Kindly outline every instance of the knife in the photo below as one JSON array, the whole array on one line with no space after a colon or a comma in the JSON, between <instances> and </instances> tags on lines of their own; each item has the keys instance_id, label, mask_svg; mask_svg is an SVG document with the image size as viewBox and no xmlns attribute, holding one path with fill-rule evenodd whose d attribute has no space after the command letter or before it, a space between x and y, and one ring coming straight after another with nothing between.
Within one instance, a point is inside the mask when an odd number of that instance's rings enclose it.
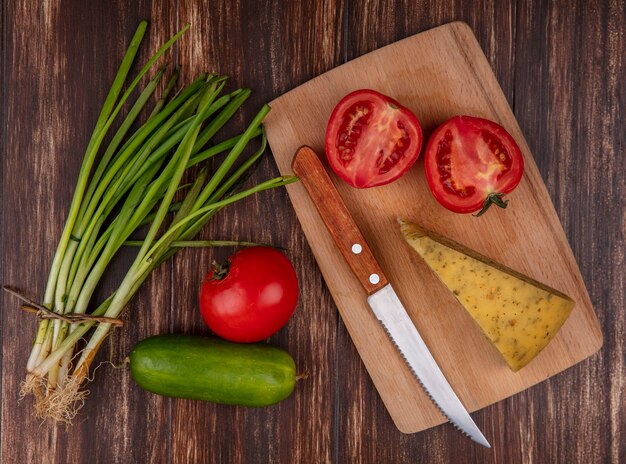
<instances>
[{"instance_id":1,"label":"knife","mask_svg":"<svg viewBox=\"0 0 626 464\"><path fill-rule=\"evenodd\" d=\"M388 281L317 155L310 147L302 146L297 150L292 163L292 168L306 189L327 228L344 258L368 295L367 301L373 312L428 395L450 422L476 442L490 449L489 443L474 422L446 379L411 320L391 285Z\"/></svg>"}]
</instances>

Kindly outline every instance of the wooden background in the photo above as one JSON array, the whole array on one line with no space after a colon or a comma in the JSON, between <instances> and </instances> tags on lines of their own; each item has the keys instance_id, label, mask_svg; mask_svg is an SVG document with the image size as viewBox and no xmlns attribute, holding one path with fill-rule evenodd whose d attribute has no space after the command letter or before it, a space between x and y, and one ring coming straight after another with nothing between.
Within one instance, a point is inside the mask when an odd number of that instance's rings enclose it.
<instances>
[{"instance_id":1,"label":"wooden background","mask_svg":"<svg viewBox=\"0 0 626 464\"><path fill-rule=\"evenodd\" d=\"M515 113L542 174L577 259L603 329L605 345L598 354L542 384L473 415L494 448L482 450L447 424L416 435L402 435L393 425L364 368L330 298L284 190L266 192L224 211L204 232L204 237L250 239L286 247L300 277L302 297L293 320L271 341L291 351L300 369L310 373L289 399L269 409L247 409L160 398L137 389L126 371L105 365L99 368L81 419L69 429L39 423L31 415L31 399L18 402L18 391L36 324L32 318L18 314L16 300L1 295L2 385L0 461L8 463L205 463L500 462L617 463L626 461L624 262L626 141L625 56L626 7L623 1L531 2L480 1L310 2L259 1L163 2L40 2L7 0L1 3L0 204L0 282L26 289L33 296L41 296L50 262L66 216L84 149L123 52L139 21L146 17L151 23L142 58L189 20L193 27L169 57L184 65L183 82L207 68L231 75L235 83L255 90L243 113L247 121L264 102L345 61L412 34L455 20L465 20L474 31ZM207 333L196 311L197 289L212 257L224 258L229 252L185 250L155 273L136 297L127 314L128 323L102 351L102 360L121 361L138 339L167 331ZM254 176L257 181L278 174L269 155ZM101 292L111 291L116 275L111 275Z\"/></svg>"}]
</instances>

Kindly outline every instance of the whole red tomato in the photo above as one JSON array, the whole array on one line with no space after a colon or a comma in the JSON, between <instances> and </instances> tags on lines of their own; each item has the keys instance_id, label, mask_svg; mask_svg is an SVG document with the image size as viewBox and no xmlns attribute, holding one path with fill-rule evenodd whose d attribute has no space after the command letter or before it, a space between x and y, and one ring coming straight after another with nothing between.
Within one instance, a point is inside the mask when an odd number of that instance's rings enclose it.
<instances>
[{"instance_id":1,"label":"whole red tomato","mask_svg":"<svg viewBox=\"0 0 626 464\"><path fill-rule=\"evenodd\" d=\"M274 334L286 324L294 311L298 298L298 281L292 264L282 253L272 247L250 247L237 252L229 257L225 265L214 264L214 268L205 276L200 293L200 310L205 323L219 336L230 341L247 343L260 341Z\"/></svg>"}]
</instances>

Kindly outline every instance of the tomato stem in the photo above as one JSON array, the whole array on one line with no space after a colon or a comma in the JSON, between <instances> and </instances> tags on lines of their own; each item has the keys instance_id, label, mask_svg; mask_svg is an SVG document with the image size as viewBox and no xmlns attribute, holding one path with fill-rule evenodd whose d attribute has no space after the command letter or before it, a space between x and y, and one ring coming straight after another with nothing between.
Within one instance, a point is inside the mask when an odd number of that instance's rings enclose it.
<instances>
[{"instance_id":1,"label":"tomato stem","mask_svg":"<svg viewBox=\"0 0 626 464\"><path fill-rule=\"evenodd\" d=\"M488 195L483 204L482 209L474 217L478 217L484 214L489 208L493 204L503 209L507 207L509 200L503 200L503 193L492 192Z\"/></svg>"},{"instance_id":2,"label":"tomato stem","mask_svg":"<svg viewBox=\"0 0 626 464\"><path fill-rule=\"evenodd\" d=\"M212 263L213 268L212 279L217 280L221 280L225 278L229 271L230 266L230 262L228 261L222 263L218 263L215 259Z\"/></svg>"}]
</instances>

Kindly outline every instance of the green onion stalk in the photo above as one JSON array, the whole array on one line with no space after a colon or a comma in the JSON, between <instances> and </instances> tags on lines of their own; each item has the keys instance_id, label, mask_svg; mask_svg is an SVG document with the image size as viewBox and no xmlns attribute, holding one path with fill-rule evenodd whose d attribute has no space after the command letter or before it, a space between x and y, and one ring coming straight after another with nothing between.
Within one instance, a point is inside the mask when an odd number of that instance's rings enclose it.
<instances>
[{"instance_id":1,"label":"green onion stalk","mask_svg":"<svg viewBox=\"0 0 626 464\"><path fill-rule=\"evenodd\" d=\"M69 423L84 402L90 369L99 348L122 311L153 270L183 247L249 245L254 243L213 240L198 241L193 239L211 218L225 207L251 195L296 181L294 176L281 176L247 188L242 186L265 151L267 141L262 123L270 108L265 104L242 133L214 145L211 141L236 113L252 93L247 88L225 93L226 77L215 74L201 74L191 83L174 94L181 69L176 68L157 98L155 94L167 68L162 66L141 91L132 105L127 102L153 64L188 30L188 25L166 42L149 60L123 91L147 26L144 20L135 32L102 108L86 150L68 215L51 267L42 306L60 316L41 320L27 365L28 375L22 387L22 395L34 393L36 416ZM120 249L131 246L138 252L118 287L104 302L93 308L92 298L101 278ZM182 183L186 170L219 156L223 158L213 173L202 167L191 183ZM144 123L139 124L139 118L151 101L157 100ZM259 143L258 149L251 156L241 157L250 143ZM130 238L140 229L147 230L142 240ZM120 122L120 111L127 104L131 107ZM79 352L77 346L82 339L87 341ZM100 317L80 319L87 314ZM115 122L118 129L109 135ZM175 196L182 196L182 200L175 202Z\"/></svg>"}]
</instances>

